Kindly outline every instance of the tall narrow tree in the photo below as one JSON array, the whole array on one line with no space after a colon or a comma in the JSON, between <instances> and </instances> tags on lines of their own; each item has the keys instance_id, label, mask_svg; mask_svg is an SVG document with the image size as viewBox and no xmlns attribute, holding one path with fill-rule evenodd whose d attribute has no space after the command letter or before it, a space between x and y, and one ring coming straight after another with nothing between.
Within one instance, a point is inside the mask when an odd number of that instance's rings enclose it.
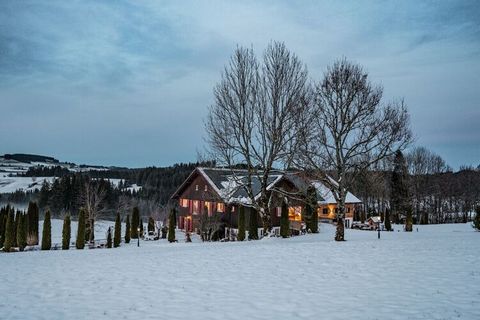
<instances>
[{"instance_id":1,"label":"tall narrow tree","mask_svg":"<svg viewBox=\"0 0 480 320\"><path fill-rule=\"evenodd\" d=\"M249 208L250 213L249 218L249 232L248 239L251 240L257 240L259 239L258 234L258 222L257 215L258 215L257 211L253 208Z\"/></svg>"},{"instance_id":2,"label":"tall narrow tree","mask_svg":"<svg viewBox=\"0 0 480 320\"><path fill-rule=\"evenodd\" d=\"M70 214L66 214L64 218L63 224L62 235L62 250L68 250L70 246L71 232L71 219Z\"/></svg>"},{"instance_id":3,"label":"tall narrow tree","mask_svg":"<svg viewBox=\"0 0 480 320\"><path fill-rule=\"evenodd\" d=\"M238 212L239 210L238 219L238 231L237 240L240 241L244 241L245 239L246 228L245 224L245 210L244 206L238 206Z\"/></svg>"},{"instance_id":4,"label":"tall narrow tree","mask_svg":"<svg viewBox=\"0 0 480 320\"><path fill-rule=\"evenodd\" d=\"M85 212L83 208L79 210L78 226L77 230L76 247L78 249L84 249L85 243L85 229L86 225L85 218Z\"/></svg>"},{"instance_id":5,"label":"tall narrow tree","mask_svg":"<svg viewBox=\"0 0 480 320\"><path fill-rule=\"evenodd\" d=\"M308 222L307 227L307 231L311 232L312 233L318 233L318 217L317 206L318 208L317 196L315 187L311 186L310 185L307 189L307 196L306 200L305 207L306 218Z\"/></svg>"},{"instance_id":6,"label":"tall narrow tree","mask_svg":"<svg viewBox=\"0 0 480 320\"><path fill-rule=\"evenodd\" d=\"M107 234L107 240L106 247L108 248L112 248L112 236L111 227L108 227Z\"/></svg>"},{"instance_id":7,"label":"tall narrow tree","mask_svg":"<svg viewBox=\"0 0 480 320\"><path fill-rule=\"evenodd\" d=\"M394 216L398 216L402 214L405 216L405 231L411 232L413 228L412 222L412 203L409 188L409 176L406 161L401 151L397 151L394 160L394 166L391 178L391 208Z\"/></svg>"},{"instance_id":8,"label":"tall narrow tree","mask_svg":"<svg viewBox=\"0 0 480 320\"><path fill-rule=\"evenodd\" d=\"M391 220L390 215L390 211L387 207L385 211L384 223L386 231L392 231Z\"/></svg>"},{"instance_id":9,"label":"tall narrow tree","mask_svg":"<svg viewBox=\"0 0 480 320\"><path fill-rule=\"evenodd\" d=\"M140 220L140 216L138 207L134 207L132 213L132 217L130 234L131 238L136 239L138 238L138 231Z\"/></svg>"},{"instance_id":10,"label":"tall narrow tree","mask_svg":"<svg viewBox=\"0 0 480 320\"><path fill-rule=\"evenodd\" d=\"M45 218L44 219L42 235L41 250L50 250L51 248L51 215L49 210L47 210L45 214Z\"/></svg>"},{"instance_id":11,"label":"tall narrow tree","mask_svg":"<svg viewBox=\"0 0 480 320\"><path fill-rule=\"evenodd\" d=\"M175 222L176 212L175 208L172 208L170 213L169 220L168 236L168 240L170 243L175 242Z\"/></svg>"},{"instance_id":12,"label":"tall narrow tree","mask_svg":"<svg viewBox=\"0 0 480 320\"><path fill-rule=\"evenodd\" d=\"M147 227L148 233L154 233L155 231L155 222L152 216L150 216L148 220L148 229Z\"/></svg>"},{"instance_id":13,"label":"tall narrow tree","mask_svg":"<svg viewBox=\"0 0 480 320\"><path fill-rule=\"evenodd\" d=\"M14 219L15 219L13 210L8 210L10 211L8 214L6 225L5 236L4 246L3 247L5 252L9 252L13 246L14 244L13 238L14 236Z\"/></svg>"},{"instance_id":14,"label":"tall narrow tree","mask_svg":"<svg viewBox=\"0 0 480 320\"><path fill-rule=\"evenodd\" d=\"M27 244L27 217L24 213L20 213L19 220L16 233L17 237L17 247L18 245L20 251L23 251Z\"/></svg>"},{"instance_id":15,"label":"tall narrow tree","mask_svg":"<svg viewBox=\"0 0 480 320\"><path fill-rule=\"evenodd\" d=\"M281 237L286 238L290 237L290 227L289 218L288 207L286 201L283 201L281 208L281 216L280 229L280 233Z\"/></svg>"},{"instance_id":16,"label":"tall narrow tree","mask_svg":"<svg viewBox=\"0 0 480 320\"><path fill-rule=\"evenodd\" d=\"M115 221L114 240L114 246L115 248L120 246L121 240L121 224L120 215L117 211L116 221Z\"/></svg>"},{"instance_id":17,"label":"tall narrow tree","mask_svg":"<svg viewBox=\"0 0 480 320\"><path fill-rule=\"evenodd\" d=\"M38 206L36 202L30 202L27 211L27 241L28 245L37 245L38 243L39 233L39 227L38 229L39 221L39 210Z\"/></svg>"},{"instance_id":18,"label":"tall narrow tree","mask_svg":"<svg viewBox=\"0 0 480 320\"><path fill-rule=\"evenodd\" d=\"M126 217L126 221L125 238L125 243L129 243L131 238L131 232L130 217L128 214Z\"/></svg>"}]
</instances>

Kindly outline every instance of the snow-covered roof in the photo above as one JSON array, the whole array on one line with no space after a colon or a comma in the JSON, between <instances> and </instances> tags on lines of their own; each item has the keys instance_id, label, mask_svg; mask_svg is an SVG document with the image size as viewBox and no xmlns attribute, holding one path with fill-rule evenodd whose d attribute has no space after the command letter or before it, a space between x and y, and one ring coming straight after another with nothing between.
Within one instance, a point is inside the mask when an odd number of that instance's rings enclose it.
<instances>
[{"instance_id":1,"label":"snow-covered roof","mask_svg":"<svg viewBox=\"0 0 480 320\"><path fill-rule=\"evenodd\" d=\"M314 186L316 190L318 195L319 195L324 199L323 201L319 201L320 204L336 204L337 202L331 190L325 186L322 182L318 181L313 181L312 183ZM347 191L346 201L344 202L349 203L360 203L363 202L351 193Z\"/></svg>"}]
</instances>

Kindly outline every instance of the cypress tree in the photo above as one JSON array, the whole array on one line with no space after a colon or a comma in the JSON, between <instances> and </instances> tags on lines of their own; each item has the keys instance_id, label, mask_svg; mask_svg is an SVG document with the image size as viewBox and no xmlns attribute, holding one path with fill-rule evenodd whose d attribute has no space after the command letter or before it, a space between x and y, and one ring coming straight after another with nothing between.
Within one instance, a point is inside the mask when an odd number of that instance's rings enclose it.
<instances>
[{"instance_id":1,"label":"cypress tree","mask_svg":"<svg viewBox=\"0 0 480 320\"><path fill-rule=\"evenodd\" d=\"M390 210L387 208L386 207L384 221L385 228L387 231L391 231L392 230L390 218Z\"/></svg>"},{"instance_id":2,"label":"cypress tree","mask_svg":"<svg viewBox=\"0 0 480 320\"><path fill-rule=\"evenodd\" d=\"M254 208L250 208L249 225L249 234L248 239L251 240L258 240L258 225L257 212Z\"/></svg>"},{"instance_id":3,"label":"cypress tree","mask_svg":"<svg viewBox=\"0 0 480 320\"><path fill-rule=\"evenodd\" d=\"M13 247L18 247L17 240L17 231L19 222L19 218L21 214L19 210L17 210L15 214L13 234Z\"/></svg>"},{"instance_id":4,"label":"cypress tree","mask_svg":"<svg viewBox=\"0 0 480 320\"><path fill-rule=\"evenodd\" d=\"M38 242L39 234L38 235L39 227L38 229L39 222L39 210L38 206L36 202L29 202L29 205L27 211L27 243L30 245L37 245L39 241Z\"/></svg>"},{"instance_id":5,"label":"cypress tree","mask_svg":"<svg viewBox=\"0 0 480 320\"><path fill-rule=\"evenodd\" d=\"M473 224L474 228L480 231L480 206L477 206L475 209L476 216L475 217Z\"/></svg>"},{"instance_id":6,"label":"cypress tree","mask_svg":"<svg viewBox=\"0 0 480 320\"><path fill-rule=\"evenodd\" d=\"M175 208L172 208L171 211L169 219L168 238L168 240L170 243L175 242L175 220L174 220L176 215L175 210Z\"/></svg>"},{"instance_id":7,"label":"cypress tree","mask_svg":"<svg viewBox=\"0 0 480 320\"><path fill-rule=\"evenodd\" d=\"M85 243L85 226L86 228L85 221L85 214L84 209L80 209L78 221L78 225L76 243L76 248L79 249L84 249Z\"/></svg>"},{"instance_id":8,"label":"cypress tree","mask_svg":"<svg viewBox=\"0 0 480 320\"><path fill-rule=\"evenodd\" d=\"M14 212L10 211L7 218L5 234L4 249L5 252L9 252L13 246L14 242L13 240L14 232Z\"/></svg>"},{"instance_id":9,"label":"cypress tree","mask_svg":"<svg viewBox=\"0 0 480 320\"><path fill-rule=\"evenodd\" d=\"M308 230L313 233L318 233L318 223L317 200L317 196L315 187L311 186L310 185L307 189L307 200L305 209L307 218L308 220L307 226L307 230Z\"/></svg>"},{"instance_id":10,"label":"cypress tree","mask_svg":"<svg viewBox=\"0 0 480 320\"><path fill-rule=\"evenodd\" d=\"M18 220L19 218L16 235L17 237L17 244L21 252L22 251L23 251L27 244L27 229L26 231L27 223L27 218L25 214L21 213L20 212Z\"/></svg>"},{"instance_id":11,"label":"cypress tree","mask_svg":"<svg viewBox=\"0 0 480 320\"><path fill-rule=\"evenodd\" d=\"M125 239L125 243L129 243L130 241L131 230L130 223L130 218L128 214L126 218L126 222Z\"/></svg>"},{"instance_id":12,"label":"cypress tree","mask_svg":"<svg viewBox=\"0 0 480 320\"><path fill-rule=\"evenodd\" d=\"M41 250L50 250L51 248L51 223L50 212L48 209L45 214L45 218L44 219L42 237Z\"/></svg>"},{"instance_id":13,"label":"cypress tree","mask_svg":"<svg viewBox=\"0 0 480 320\"><path fill-rule=\"evenodd\" d=\"M148 222L148 233L153 232L151 233L155 232L155 222L153 218L153 217L150 216Z\"/></svg>"},{"instance_id":14,"label":"cypress tree","mask_svg":"<svg viewBox=\"0 0 480 320\"><path fill-rule=\"evenodd\" d=\"M140 217L139 215L139 211L138 207L135 207L133 208L131 226L130 235L132 239L137 239L138 237L138 230Z\"/></svg>"},{"instance_id":15,"label":"cypress tree","mask_svg":"<svg viewBox=\"0 0 480 320\"><path fill-rule=\"evenodd\" d=\"M413 228L412 206L411 201L411 196L409 190L409 178L406 161L401 151L397 151L394 160L394 167L391 179L391 204L392 212L397 220L400 213L404 213L406 216L406 220L405 231L411 232Z\"/></svg>"},{"instance_id":16,"label":"cypress tree","mask_svg":"<svg viewBox=\"0 0 480 320\"><path fill-rule=\"evenodd\" d=\"M111 227L109 227L107 231L107 245L106 243L107 248L112 248L112 240Z\"/></svg>"},{"instance_id":17,"label":"cypress tree","mask_svg":"<svg viewBox=\"0 0 480 320\"><path fill-rule=\"evenodd\" d=\"M120 215L117 211L116 221L115 221L114 240L114 246L115 248L120 246L121 238L121 224Z\"/></svg>"},{"instance_id":18,"label":"cypress tree","mask_svg":"<svg viewBox=\"0 0 480 320\"><path fill-rule=\"evenodd\" d=\"M289 237L290 233L290 225L288 212L288 208L286 203L285 200L282 204L281 211L280 233L281 237L285 238Z\"/></svg>"},{"instance_id":19,"label":"cypress tree","mask_svg":"<svg viewBox=\"0 0 480 320\"><path fill-rule=\"evenodd\" d=\"M62 233L62 250L68 250L70 246L71 232L71 219L70 214L67 214L64 219Z\"/></svg>"},{"instance_id":20,"label":"cypress tree","mask_svg":"<svg viewBox=\"0 0 480 320\"><path fill-rule=\"evenodd\" d=\"M5 238L6 220L7 216L5 207L1 207L3 208L0 208L0 248L4 246L3 245L5 240Z\"/></svg>"},{"instance_id":21,"label":"cypress tree","mask_svg":"<svg viewBox=\"0 0 480 320\"><path fill-rule=\"evenodd\" d=\"M244 241L245 239L246 228L245 223L245 210L244 206L239 206L238 225L238 233L237 237L238 241Z\"/></svg>"}]
</instances>

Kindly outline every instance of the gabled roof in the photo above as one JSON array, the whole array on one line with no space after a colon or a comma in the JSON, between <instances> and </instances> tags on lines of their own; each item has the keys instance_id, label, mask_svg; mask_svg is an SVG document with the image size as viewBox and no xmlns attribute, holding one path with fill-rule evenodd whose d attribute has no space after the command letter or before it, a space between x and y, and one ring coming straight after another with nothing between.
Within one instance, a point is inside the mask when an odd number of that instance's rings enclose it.
<instances>
[{"instance_id":1,"label":"gabled roof","mask_svg":"<svg viewBox=\"0 0 480 320\"><path fill-rule=\"evenodd\" d=\"M197 167L189 176L176 191L171 198L179 197L184 189L192 182L195 177L201 174L218 196L226 203L241 203L247 205L252 203L244 187L247 182L247 170L239 169L211 168ZM312 180L306 177L300 172L287 172L276 170L270 173L267 181L268 183L267 190L270 190L282 180L286 180L293 184L297 189L305 192L310 185L315 187L317 194L317 200L319 204L329 204L336 203L335 199L331 191L321 182L317 180ZM261 182L258 177L252 176L252 191L257 199L260 195ZM349 192L347 194L346 203L362 203L359 199Z\"/></svg>"}]
</instances>

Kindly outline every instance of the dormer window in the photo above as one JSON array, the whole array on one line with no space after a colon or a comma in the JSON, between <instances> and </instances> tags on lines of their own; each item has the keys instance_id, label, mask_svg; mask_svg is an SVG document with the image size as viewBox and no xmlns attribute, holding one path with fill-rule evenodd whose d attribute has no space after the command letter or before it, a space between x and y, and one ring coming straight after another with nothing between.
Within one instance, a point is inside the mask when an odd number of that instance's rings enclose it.
<instances>
[{"instance_id":1,"label":"dormer window","mask_svg":"<svg viewBox=\"0 0 480 320\"><path fill-rule=\"evenodd\" d=\"M196 185L195 187L195 191L198 191L199 189L199 185Z\"/></svg>"}]
</instances>

